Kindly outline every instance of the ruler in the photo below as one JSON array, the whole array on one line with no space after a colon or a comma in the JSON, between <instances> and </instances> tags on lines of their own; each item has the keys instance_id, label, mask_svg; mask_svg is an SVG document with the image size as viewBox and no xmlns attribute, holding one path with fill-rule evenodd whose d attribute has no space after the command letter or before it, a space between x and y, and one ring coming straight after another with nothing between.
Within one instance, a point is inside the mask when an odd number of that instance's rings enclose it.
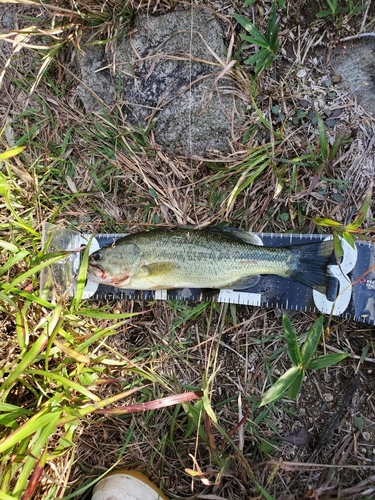
<instances>
[{"instance_id":1,"label":"ruler","mask_svg":"<svg viewBox=\"0 0 375 500\"><path fill-rule=\"evenodd\" d=\"M357 241L354 249L342 239L343 255L341 265L333 264L329 266L330 277L326 295L294 281L276 276L264 275L257 285L246 290L237 291L230 289L215 290L186 288L175 290L141 291L119 289L111 286L99 284L88 280L84 290L83 298L91 301L124 299L154 300L210 301L289 310L322 313L375 325L375 245L367 241ZM57 299L66 294L74 296L75 280L80 264L80 252L75 252L42 271L40 295L49 300ZM45 222L43 229L43 242L48 253L63 250L73 250L88 244L91 237L90 253L114 242L125 234L99 234L94 237L50 224ZM322 241L333 237L325 235L262 233L256 233L263 245L278 247Z\"/></svg>"}]
</instances>

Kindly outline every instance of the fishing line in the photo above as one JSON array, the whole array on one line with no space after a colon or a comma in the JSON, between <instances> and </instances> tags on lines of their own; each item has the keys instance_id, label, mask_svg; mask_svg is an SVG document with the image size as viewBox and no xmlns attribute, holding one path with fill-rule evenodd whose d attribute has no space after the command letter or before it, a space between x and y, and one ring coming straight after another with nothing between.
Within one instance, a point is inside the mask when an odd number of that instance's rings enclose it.
<instances>
[{"instance_id":1,"label":"fishing line","mask_svg":"<svg viewBox=\"0 0 375 500\"><path fill-rule=\"evenodd\" d=\"M190 33L189 50L190 54L189 61L189 92L188 96L189 100L188 111L188 139L189 143L190 165L190 177L192 193L192 206L194 214L196 213L195 186L194 179L194 173L192 155L193 155L192 134L192 101L193 97L192 92L192 59L193 37L194 12L193 5L193 0L191 0L190 5Z\"/></svg>"}]
</instances>

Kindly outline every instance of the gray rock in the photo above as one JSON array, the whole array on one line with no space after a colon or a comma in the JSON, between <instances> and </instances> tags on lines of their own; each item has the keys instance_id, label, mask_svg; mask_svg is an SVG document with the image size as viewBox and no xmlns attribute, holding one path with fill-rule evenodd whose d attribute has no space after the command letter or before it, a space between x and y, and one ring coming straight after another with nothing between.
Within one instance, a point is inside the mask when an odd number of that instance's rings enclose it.
<instances>
[{"instance_id":1,"label":"gray rock","mask_svg":"<svg viewBox=\"0 0 375 500\"><path fill-rule=\"evenodd\" d=\"M341 75L343 81L357 98L358 102L370 113L375 114L375 37L367 37L359 40L351 44L347 42L345 50L339 46L334 52L332 56L332 63L337 73Z\"/></svg>"},{"instance_id":2,"label":"gray rock","mask_svg":"<svg viewBox=\"0 0 375 500\"><path fill-rule=\"evenodd\" d=\"M195 8L192 12L181 10L158 16L138 15L135 19L131 37L117 42L115 57L116 65L114 74L110 71L111 62L107 60L104 46L85 46L81 66L83 84L78 90L87 111L98 110L103 103L110 105L119 103L128 123L145 128L152 122L156 140L170 152L197 155L212 149L228 152L233 128L241 123L241 117L244 107L238 98L234 97L235 85L228 75L216 80L223 68L212 53L225 62L225 49L221 26L214 16L204 9Z\"/></svg>"}]
</instances>

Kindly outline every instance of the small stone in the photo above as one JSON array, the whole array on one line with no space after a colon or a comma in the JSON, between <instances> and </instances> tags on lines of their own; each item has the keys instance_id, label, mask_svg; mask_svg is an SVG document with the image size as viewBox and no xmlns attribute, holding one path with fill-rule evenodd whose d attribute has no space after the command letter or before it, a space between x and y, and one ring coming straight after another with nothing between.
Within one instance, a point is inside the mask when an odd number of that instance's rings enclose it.
<instances>
[{"instance_id":1,"label":"small stone","mask_svg":"<svg viewBox=\"0 0 375 500\"><path fill-rule=\"evenodd\" d=\"M366 441L370 441L371 437L371 434L369 432L365 431L362 434L363 439Z\"/></svg>"},{"instance_id":2,"label":"small stone","mask_svg":"<svg viewBox=\"0 0 375 500\"><path fill-rule=\"evenodd\" d=\"M299 78L303 78L307 75L307 71L305 69L301 69L297 72L296 76Z\"/></svg>"},{"instance_id":3,"label":"small stone","mask_svg":"<svg viewBox=\"0 0 375 500\"><path fill-rule=\"evenodd\" d=\"M334 398L332 394L328 393L327 393L322 396L324 396L324 400L327 402L332 402Z\"/></svg>"},{"instance_id":4,"label":"small stone","mask_svg":"<svg viewBox=\"0 0 375 500\"><path fill-rule=\"evenodd\" d=\"M148 128L152 122L156 141L170 153L201 155L210 150L229 151L234 125L235 130L242 124L244 107L241 98L237 97L235 80L231 81L229 73L225 76L225 83L217 81L218 66L215 57L225 60L226 54L224 33L218 19L207 10L198 8L192 10L177 10L157 16L140 13L134 16L132 34L127 37L119 37L114 47L116 64L114 75L109 69L112 65L103 44L93 45L84 45L80 63L82 85L78 87L78 93L88 112L101 110L102 102L112 107L119 99L122 113L128 122L137 127ZM94 99L95 93L100 99ZM190 40L191 31L194 35Z\"/></svg>"},{"instance_id":5,"label":"small stone","mask_svg":"<svg viewBox=\"0 0 375 500\"><path fill-rule=\"evenodd\" d=\"M325 122L325 123L327 127L332 128L336 125L337 121L336 119L332 118L328 118Z\"/></svg>"},{"instance_id":6,"label":"small stone","mask_svg":"<svg viewBox=\"0 0 375 500\"><path fill-rule=\"evenodd\" d=\"M331 118L336 118L340 116L342 114L343 110L342 108L337 108L332 111Z\"/></svg>"}]
</instances>

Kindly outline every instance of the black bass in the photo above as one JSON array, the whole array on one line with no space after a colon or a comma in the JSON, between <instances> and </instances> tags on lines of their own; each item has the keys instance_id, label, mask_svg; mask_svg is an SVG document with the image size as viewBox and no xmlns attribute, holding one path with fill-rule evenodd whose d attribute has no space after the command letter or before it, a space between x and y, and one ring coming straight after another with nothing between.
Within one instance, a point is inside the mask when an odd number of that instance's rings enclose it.
<instances>
[{"instance_id":1,"label":"black bass","mask_svg":"<svg viewBox=\"0 0 375 500\"><path fill-rule=\"evenodd\" d=\"M262 246L258 236L232 228L193 230L176 228L172 230L160 229L128 235L117 240L111 245L101 248L90 255L87 277L93 281L126 289L145 290L188 288L228 288L240 290L254 286L263 274L271 274L291 279L324 293L329 275L328 265L332 263L333 241L328 241L277 248Z\"/></svg>"}]
</instances>

